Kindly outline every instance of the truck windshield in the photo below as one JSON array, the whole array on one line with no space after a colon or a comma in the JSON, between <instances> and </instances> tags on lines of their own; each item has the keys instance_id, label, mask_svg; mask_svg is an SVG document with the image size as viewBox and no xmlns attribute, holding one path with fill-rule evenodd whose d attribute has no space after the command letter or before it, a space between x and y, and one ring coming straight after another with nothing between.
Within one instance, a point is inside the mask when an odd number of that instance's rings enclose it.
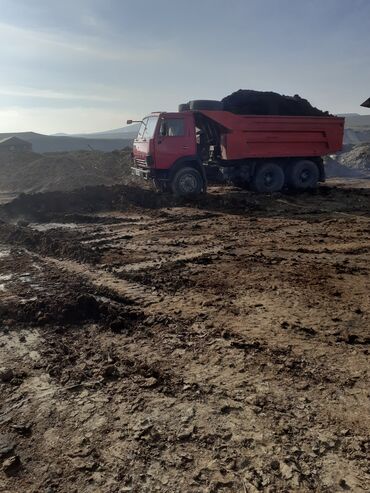
<instances>
[{"instance_id":1,"label":"truck windshield","mask_svg":"<svg viewBox=\"0 0 370 493\"><path fill-rule=\"evenodd\" d=\"M146 140L151 139L154 135L154 134L158 120L158 116L151 116L143 119L143 121L139 129L139 130L137 138L139 140Z\"/></svg>"}]
</instances>

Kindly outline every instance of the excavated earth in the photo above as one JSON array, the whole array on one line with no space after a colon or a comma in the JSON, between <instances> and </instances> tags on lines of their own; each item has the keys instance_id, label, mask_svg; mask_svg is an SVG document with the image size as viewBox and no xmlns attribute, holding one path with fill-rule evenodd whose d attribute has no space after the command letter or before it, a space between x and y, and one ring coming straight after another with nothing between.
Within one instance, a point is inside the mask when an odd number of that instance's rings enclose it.
<instances>
[{"instance_id":1,"label":"excavated earth","mask_svg":"<svg viewBox=\"0 0 370 493\"><path fill-rule=\"evenodd\" d=\"M0 491L9 493L234 492L365 492L370 490L369 449L369 398L370 182L365 180L331 181L314 193L262 196L232 188L212 187L209 196L195 204L127 186L89 188L82 191L24 195L0 208Z\"/></svg>"}]
</instances>

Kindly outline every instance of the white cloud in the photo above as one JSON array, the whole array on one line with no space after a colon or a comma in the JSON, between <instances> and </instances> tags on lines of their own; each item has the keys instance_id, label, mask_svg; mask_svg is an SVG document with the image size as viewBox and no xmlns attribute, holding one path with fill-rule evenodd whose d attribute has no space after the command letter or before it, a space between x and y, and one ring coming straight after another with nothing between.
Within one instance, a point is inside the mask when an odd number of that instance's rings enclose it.
<instances>
[{"instance_id":1,"label":"white cloud","mask_svg":"<svg viewBox=\"0 0 370 493\"><path fill-rule=\"evenodd\" d=\"M55 56L57 50L70 54L109 61L143 63L157 63L161 61L167 61L175 55L166 47L147 46L144 48L135 47L136 40L124 41L119 41L100 36L86 35L80 35L68 33L56 33L45 30L36 30L20 27L10 24L0 22L0 40L1 50L4 51L9 49L13 52L18 49L19 53L24 53L43 54L45 51L51 55ZM115 46L118 41L119 48Z\"/></svg>"},{"instance_id":2,"label":"white cloud","mask_svg":"<svg viewBox=\"0 0 370 493\"><path fill-rule=\"evenodd\" d=\"M119 96L115 97L104 96L97 94L77 93L40 89L36 88L18 87L14 88L0 87L0 95L15 97L24 97L45 99L58 100L67 100L65 101L74 100L82 101L101 102L115 102L120 100Z\"/></svg>"}]
</instances>

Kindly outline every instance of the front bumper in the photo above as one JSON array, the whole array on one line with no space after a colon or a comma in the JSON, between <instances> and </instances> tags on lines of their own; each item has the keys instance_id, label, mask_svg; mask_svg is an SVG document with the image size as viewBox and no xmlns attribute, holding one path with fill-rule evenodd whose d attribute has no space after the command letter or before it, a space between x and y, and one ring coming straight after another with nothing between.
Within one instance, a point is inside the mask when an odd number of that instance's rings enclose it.
<instances>
[{"instance_id":1,"label":"front bumper","mask_svg":"<svg viewBox=\"0 0 370 493\"><path fill-rule=\"evenodd\" d=\"M142 178L146 180L153 178L153 173L151 169L147 169L139 167L133 166L131 168L131 173L135 176Z\"/></svg>"}]
</instances>

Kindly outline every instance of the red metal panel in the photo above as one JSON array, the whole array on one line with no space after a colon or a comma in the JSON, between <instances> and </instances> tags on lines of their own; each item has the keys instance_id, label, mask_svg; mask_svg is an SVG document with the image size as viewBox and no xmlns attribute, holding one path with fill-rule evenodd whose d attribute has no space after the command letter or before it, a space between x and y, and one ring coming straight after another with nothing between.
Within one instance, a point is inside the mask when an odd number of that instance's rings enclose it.
<instances>
[{"instance_id":1,"label":"red metal panel","mask_svg":"<svg viewBox=\"0 0 370 493\"><path fill-rule=\"evenodd\" d=\"M221 125L222 139L222 159L233 159L273 157L296 157L321 156L335 152L342 148L344 125L344 118L332 117L258 116L248 115L237 115L222 111L201 111L208 117Z\"/></svg>"},{"instance_id":2,"label":"red metal panel","mask_svg":"<svg viewBox=\"0 0 370 493\"><path fill-rule=\"evenodd\" d=\"M270 132L262 131L251 131L247 130L241 133L241 137L246 143L259 142L278 143L301 142L299 143L308 142L327 142L328 138L326 132L322 131L302 132L298 131L294 131L290 132L286 131L275 131L274 133Z\"/></svg>"}]
</instances>

